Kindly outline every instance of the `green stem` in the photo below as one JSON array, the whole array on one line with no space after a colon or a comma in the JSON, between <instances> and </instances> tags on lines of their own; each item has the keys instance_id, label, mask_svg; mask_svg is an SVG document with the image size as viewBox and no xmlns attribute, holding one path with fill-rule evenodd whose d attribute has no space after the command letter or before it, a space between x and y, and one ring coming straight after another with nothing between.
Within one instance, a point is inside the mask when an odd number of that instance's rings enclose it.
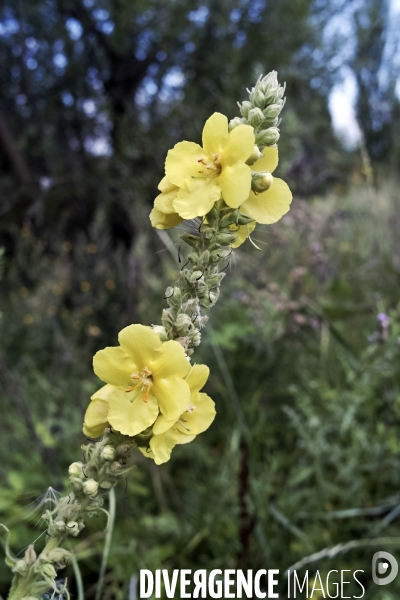
<instances>
[{"instance_id":1,"label":"green stem","mask_svg":"<svg viewBox=\"0 0 400 600\"><path fill-rule=\"evenodd\" d=\"M78 596L77 595L78 600L84 600L84 591L82 578L80 570L77 559L76 558L72 553L71 558L71 563L73 568L77 590Z\"/></svg>"},{"instance_id":2,"label":"green stem","mask_svg":"<svg viewBox=\"0 0 400 600\"><path fill-rule=\"evenodd\" d=\"M95 600L101 600L101 594L104 582L104 578L110 549L114 525L115 520L116 504L115 492L113 488L109 494L109 521L105 539L102 561L100 570L98 583L96 593Z\"/></svg>"}]
</instances>

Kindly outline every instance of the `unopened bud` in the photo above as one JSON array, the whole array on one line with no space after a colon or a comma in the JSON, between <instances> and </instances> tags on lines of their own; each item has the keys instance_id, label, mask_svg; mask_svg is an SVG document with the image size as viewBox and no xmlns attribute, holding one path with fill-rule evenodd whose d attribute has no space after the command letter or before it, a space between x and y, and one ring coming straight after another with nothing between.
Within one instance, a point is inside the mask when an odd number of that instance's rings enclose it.
<instances>
[{"instance_id":1,"label":"unopened bud","mask_svg":"<svg viewBox=\"0 0 400 600\"><path fill-rule=\"evenodd\" d=\"M29 566L33 565L36 560L37 557L33 544L29 545L25 552L24 559L28 566Z\"/></svg>"},{"instance_id":2,"label":"unopened bud","mask_svg":"<svg viewBox=\"0 0 400 600\"><path fill-rule=\"evenodd\" d=\"M83 491L86 496L90 497L94 497L97 493L99 485L94 479L89 479L83 483Z\"/></svg>"},{"instance_id":3,"label":"unopened bud","mask_svg":"<svg viewBox=\"0 0 400 600\"><path fill-rule=\"evenodd\" d=\"M112 483L108 481L104 481L100 483L100 488L106 490L107 490L111 489L112 485Z\"/></svg>"},{"instance_id":4,"label":"unopened bud","mask_svg":"<svg viewBox=\"0 0 400 600\"><path fill-rule=\"evenodd\" d=\"M70 476L73 477L82 478L84 477L83 470L83 464L80 462L73 462L69 467L68 471Z\"/></svg>"},{"instance_id":5,"label":"unopened bud","mask_svg":"<svg viewBox=\"0 0 400 600\"><path fill-rule=\"evenodd\" d=\"M252 180L251 187L253 191L257 193L261 193L270 189L273 183L273 177L271 173L267 172L257 172L252 174Z\"/></svg>"},{"instance_id":6,"label":"unopened bud","mask_svg":"<svg viewBox=\"0 0 400 600\"><path fill-rule=\"evenodd\" d=\"M27 575L29 568L25 560L21 559L16 562L12 568L13 573L19 577L23 577Z\"/></svg>"},{"instance_id":7,"label":"unopened bud","mask_svg":"<svg viewBox=\"0 0 400 600\"><path fill-rule=\"evenodd\" d=\"M58 568L64 567L70 559L72 553L67 550L62 548L55 548L49 552L48 557L52 564L56 564Z\"/></svg>"},{"instance_id":8,"label":"unopened bud","mask_svg":"<svg viewBox=\"0 0 400 600\"><path fill-rule=\"evenodd\" d=\"M195 270L197 271L194 271L188 276L188 280L192 283L197 281L203 276L203 272L198 270Z\"/></svg>"},{"instance_id":9,"label":"unopened bud","mask_svg":"<svg viewBox=\"0 0 400 600\"><path fill-rule=\"evenodd\" d=\"M186 314L181 313L178 316L175 323L175 326L177 330L183 332L185 331L192 326L192 322L189 316Z\"/></svg>"},{"instance_id":10,"label":"unopened bud","mask_svg":"<svg viewBox=\"0 0 400 600\"><path fill-rule=\"evenodd\" d=\"M83 485L83 480L79 478L75 477L70 477L70 481L72 489L77 492L82 491Z\"/></svg>"},{"instance_id":11,"label":"unopened bud","mask_svg":"<svg viewBox=\"0 0 400 600\"><path fill-rule=\"evenodd\" d=\"M125 458L129 453L131 449L131 445L130 447L129 444L121 444L117 446L116 450L116 454Z\"/></svg>"},{"instance_id":12,"label":"unopened bud","mask_svg":"<svg viewBox=\"0 0 400 600\"><path fill-rule=\"evenodd\" d=\"M246 225L254 221L254 219L242 213L240 213L238 217L238 225Z\"/></svg>"},{"instance_id":13,"label":"unopened bud","mask_svg":"<svg viewBox=\"0 0 400 600\"><path fill-rule=\"evenodd\" d=\"M246 164L251 165L255 163L262 155L262 153L259 149L257 145L255 145L253 150L249 158L247 159Z\"/></svg>"},{"instance_id":14,"label":"unopened bud","mask_svg":"<svg viewBox=\"0 0 400 600\"><path fill-rule=\"evenodd\" d=\"M161 326L152 326L153 331L159 335L161 341L164 342L168 340L168 338L165 327Z\"/></svg>"},{"instance_id":15,"label":"unopened bud","mask_svg":"<svg viewBox=\"0 0 400 600\"><path fill-rule=\"evenodd\" d=\"M253 99L252 99L254 106L261 108L263 108L265 104L265 97L262 91L259 86L256 86L253 96Z\"/></svg>"},{"instance_id":16,"label":"unopened bud","mask_svg":"<svg viewBox=\"0 0 400 600\"><path fill-rule=\"evenodd\" d=\"M66 529L69 535L71 535L74 537L75 537L79 534L80 530L80 528L78 522L74 521L68 521L66 525Z\"/></svg>"},{"instance_id":17,"label":"unopened bud","mask_svg":"<svg viewBox=\"0 0 400 600\"><path fill-rule=\"evenodd\" d=\"M110 464L110 472L115 474L120 472L122 470L122 466L120 462L116 461L115 461Z\"/></svg>"},{"instance_id":18,"label":"unopened bud","mask_svg":"<svg viewBox=\"0 0 400 600\"><path fill-rule=\"evenodd\" d=\"M197 331L196 333L193 333L193 335L190 335L190 339L192 343L192 345L196 346L200 345L201 341L201 336L200 332Z\"/></svg>"},{"instance_id":19,"label":"unopened bud","mask_svg":"<svg viewBox=\"0 0 400 600\"><path fill-rule=\"evenodd\" d=\"M113 461L115 458L116 452L114 447L110 445L106 445L101 452L101 456L104 460L109 461Z\"/></svg>"},{"instance_id":20,"label":"unopened bud","mask_svg":"<svg viewBox=\"0 0 400 600\"><path fill-rule=\"evenodd\" d=\"M261 131L256 134L256 143L262 148L276 144L278 141L280 136L279 129L275 127L271 127L266 130Z\"/></svg>"},{"instance_id":21,"label":"unopened bud","mask_svg":"<svg viewBox=\"0 0 400 600\"><path fill-rule=\"evenodd\" d=\"M230 121L229 124L229 130L231 131L235 128L243 123L242 119L238 117L236 117Z\"/></svg>"},{"instance_id":22,"label":"unopened bud","mask_svg":"<svg viewBox=\"0 0 400 600\"><path fill-rule=\"evenodd\" d=\"M250 125L256 128L257 127L261 125L264 120L264 115L261 109L259 108L252 108L249 112L248 117L248 121Z\"/></svg>"},{"instance_id":23,"label":"unopened bud","mask_svg":"<svg viewBox=\"0 0 400 600\"><path fill-rule=\"evenodd\" d=\"M65 522L62 520L56 520L53 525L58 533L63 533L65 530L65 526L66 528Z\"/></svg>"},{"instance_id":24,"label":"unopened bud","mask_svg":"<svg viewBox=\"0 0 400 600\"><path fill-rule=\"evenodd\" d=\"M237 235L232 233L233 234L227 233L222 232L218 234L217 239L218 242L224 245L229 245L236 241L237 237Z\"/></svg>"},{"instance_id":25,"label":"unopened bud","mask_svg":"<svg viewBox=\"0 0 400 600\"><path fill-rule=\"evenodd\" d=\"M40 567L40 569L41 573L47 578L52 580L56 578L57 574L57 573L54 567L49 563L47 563Z\"/></svg>"},{"instance_id":26,"label":"unopened bud","mask_svg":"<svg viewBox=\"0 0 400 600\"><path fill-rule=\"evenodd\" d=\"M282 109L282 105L280 104L272 104L268 106L267 107L263 112L265 119L274 119L278 116Z\"/></svg>"},{"instance_id":27,"label":"unopened bud","mask_svg":"<svg viewBox=\"0 0 400 600\"><path fill-rule=\"evenodd\" d=\"M249 112L253 107L252 103L249 101L243 101L242 104L239 104L240 111L243 117L247 118L249 113Z\"/></svg>"}]
</instances>

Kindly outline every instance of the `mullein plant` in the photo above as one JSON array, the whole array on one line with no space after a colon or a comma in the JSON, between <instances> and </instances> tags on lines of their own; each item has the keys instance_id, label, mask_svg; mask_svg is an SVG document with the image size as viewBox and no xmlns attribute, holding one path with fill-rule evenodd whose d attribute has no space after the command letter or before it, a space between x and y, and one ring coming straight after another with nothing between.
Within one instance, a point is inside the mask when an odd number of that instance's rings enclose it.
<instances>
[{"instance_id":1,"label":"mullein plant","mask_svg":"<svg viewBox=\"0 0 400 600\"><path fill-rule=\"evenodd\" d=\"M159 192L150 215L152 227L166 230L186 220L197 219L198 234L186 232L180 237L190 248L187 265L179 271L177 281L165 291L168 307L163 310L160 325L131 324L118 334L118 345L100 350L93 358L93 369L104 385L91 397L84 419L83 432L91 441L83 447L84 460L72 463L69 468L70 491L43 514L49 539L39 556L30 545L22 559L15 559L9 549L9 531L2 525L6 538L6 562L14 574L9 600L31 600L49 597L69 597L66 581L60 590L58 572L67 565L72 553L64 547L68 539L78 536L83 529L87 518L106 511L103 506L105 496L129 471L129 455L136 448L147 458L159 465L169 460L173 449L177 444L187 444L211 425L216 415L214 401L203 390L209 375L208 367L194 362L192 355L201 341L201 332L209 318L201 310L211 308L217 302L224 273L220 268L230 260L234 249L250 237L257 224L275 224L289 209L292 196L286 183L272 175L278 163L279 115L284 105L284 88L278 83L276 71L258 79L247 100L239 105L241 116L230 121L221 113L215 113L204 123L202 145L184 140L168 152L165 163L165 176L158 185Z\"/></svg>"}]
</instances>

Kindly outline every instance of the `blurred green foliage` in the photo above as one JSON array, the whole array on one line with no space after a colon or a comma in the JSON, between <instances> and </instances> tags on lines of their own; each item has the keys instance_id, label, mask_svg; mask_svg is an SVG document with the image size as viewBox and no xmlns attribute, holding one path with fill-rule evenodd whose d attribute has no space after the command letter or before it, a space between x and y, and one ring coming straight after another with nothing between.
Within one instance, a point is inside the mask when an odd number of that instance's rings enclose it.
<instances>
[{"instance_id":1,"label":"blurred green foliage","mask_svg":"<svg viewBox=\"0 0 400 600\"><path fill-rule=\"evenodd\" d=\"M103 598L127 598L130 578L142 568L286 568L314 552L346 541L388 537L399 540L400 400L399 358L400 310L397 293L400 261L396 224L399 202L395 187L389 185L378 191L360 187L310 202L297 201L282 222L254 234L264 250L260 254L249 244L236 253L224 282L221 300L210 314L211 320L195 358L212 368L207 390L217 403L217 418L211 429L190 445L175 448L171 462L159 467L139 456L134 457L137 468L118 491L117 516ZM130 291L118 251L113 253L98 228L96 249L83 239L75 245L74 284L64 276L70 268L70 247L60 240L59 251L51 256L27 229L21 231L21 260L8 266L1 299L1 361L2 399L1 472L2 488L0 517L12 530L12 548L19 551L43 533L39 518L51 493L40 499L49 485L59 491L67 490L65 472L83 440L80 423L90 395L99 385L89 366L95 350L115 343L118 329L126 323ZM158 265L139 279L138 319L144 323L158 323L164 287L176 275L179 230L170 234L172 254L165 250L166 239L156 241ZM372 553L379 549L396 550L392 546L380 543L340 553L307 566L312 574L318 568L324 575L331 569L363 569L367 598L396 598L400 587L394 582L380 596L371 582L370 567ZM75 546L85 586L85 599L94 596L106 523L94 519ZM139 254L144 274L154 258ZM9 575L4 567L1 580L2 592L6 592ZM16 286L29 273L29 288Z\"/></svg>"}]
</instances>

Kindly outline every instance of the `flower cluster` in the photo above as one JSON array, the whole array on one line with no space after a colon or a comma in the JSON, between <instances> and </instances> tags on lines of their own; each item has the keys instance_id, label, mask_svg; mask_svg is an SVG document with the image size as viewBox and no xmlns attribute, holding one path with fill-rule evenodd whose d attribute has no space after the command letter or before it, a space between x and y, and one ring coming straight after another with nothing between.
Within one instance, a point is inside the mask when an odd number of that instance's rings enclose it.
<instances>
[{"instance_id":1,"label":"flower cluster","mask_svg":"<svg viewBox=\"0 0 400 600\"><path fill-rule=\"evenodd\" d=\"M168 152L165 164L165 176L158 186L160 193L156 198L150 216L153 227L160 229L168 229L186 220L202 217L204 221L215 206L224 206L237 210L238 214L249 217L242 227L238 220L231 226L237 235L231 247L238 247L250 234L257 224L272 224L279 220L290 208L292 195L286 182L271 176L278 164L278 151L276 144L279 138L279 114L284 105L284 89L277 81L276 73L272 72L264 78L260 78L250 93L250 100L239 105L242 117L237 117L228 124L227 117L216 112L206 121L202 136L203 146L187 141L180 142Z\"/></svg>"},{"instance_id":2,"label":"flower cluster","mask_svg":"<svg viewBox=\"0 0 400 600\"><path fill-rule=\"evenodd\" d=\"M191 366L180 343L173 340L163 342L155 331L149 327L137 324L126 327L119 333L119 347L109 347L99 351L94 358L93 363L95 374L107 384L93 395L84 419L84 433L90 437L99 437L108 425L118 432L130 437L138 436L137 442L145 455L154 458L156 463L160 464L168 460L172 449L175 445L189 442L199 433L208 428L215 416L214 402L207 395L198 393L208 378L208 368L203 365Z\"/></svg>"},{"instance_id":3,"label":"flower cluster","mask_svg":"<svg viewBox=\"0 0 400 600\"><path fill-rule=\"evenodd\" d=\"M150 327L131 325L119 333L119 346L106 348L95 355L93 363L95 373L106 384L93 395L85 415L84 432L89 437L100 437L107 427L135 443L146 457L153 458L157 464L166 463L175 444L184 444L209 427L215 416L214 401L201 391L210 373L205 365L190 365L189 358L201 339L201 330L208 318L201 315L201 307L212 307L218 298L220 283L225 275L219 265L230 258L232 250L248 238L257 224L275 224L289 209L292 196L286 183L272 175L278 164L279 114L284 104L284 88L278 84L276 72L259 79L249 94L249 100L239 105L242 117L235 118L229 124L226 116L216 112L206 121L202 136L202 145L187 141L179 142L168 152L165 163L165 175L158 186L160 193L155 200L149 219L155 228L168 229L186 220L201 218L198 233L185 233L180 237L193 249L184 268L179 272L178 280L166 292L168 307L162 313L162 325ZM89 483L79 481L74 482L87 496Z\"/></svg>"},{"instance_id":4,"label":"flower cluster","mask_svg":"<svg viewBox=\"0 0 400 600\"><path fill-rule=\"evenodd\" d=\"M249 100L243 102L238 104L242 117L237 117L230 121L230 129L233 129L244 124L250 124L254 129L256 143L260 149L274 145L278 142L280 136L279 127L280 121L279 116L284 106L285 102L284 96L285 90L285 86L281 86L278 81L276 71L272 71L264 77L260 76L255 85L249 92Z\"/></svg>"}]
</instances>

